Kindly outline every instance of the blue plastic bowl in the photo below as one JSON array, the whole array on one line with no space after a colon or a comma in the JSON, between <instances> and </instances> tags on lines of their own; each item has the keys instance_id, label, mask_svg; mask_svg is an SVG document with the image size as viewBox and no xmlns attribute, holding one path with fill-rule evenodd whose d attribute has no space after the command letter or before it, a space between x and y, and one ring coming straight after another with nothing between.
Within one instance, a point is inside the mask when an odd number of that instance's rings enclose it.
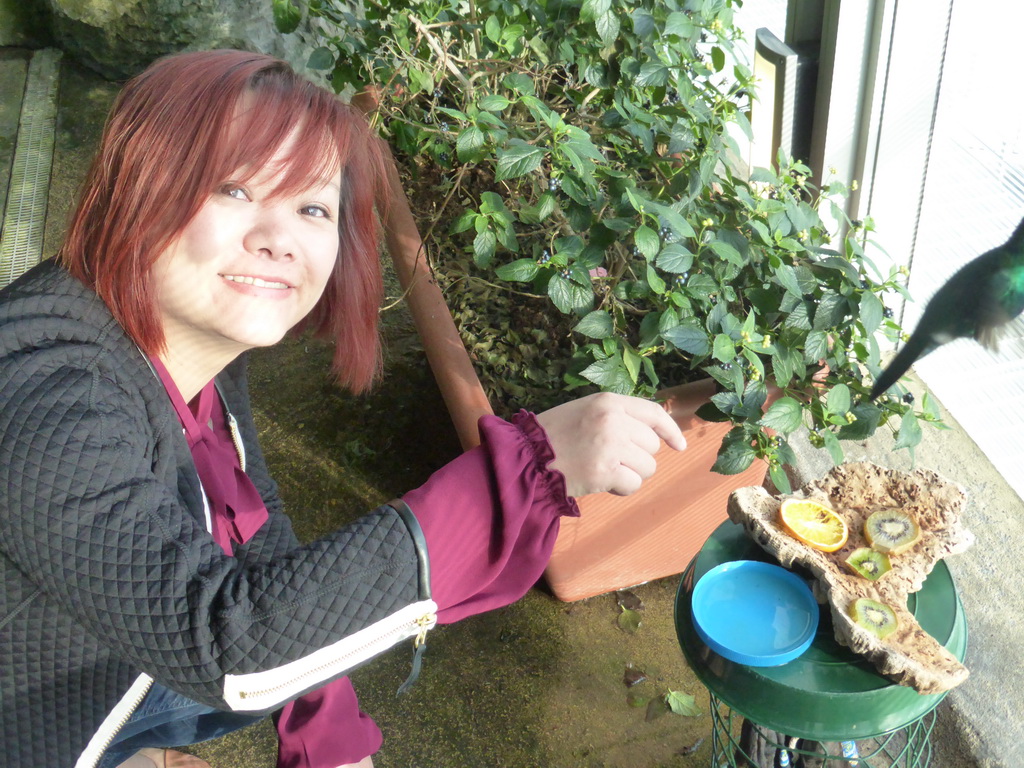
<instances>
[{"instance_id":1,"label":"blue plastic bowl","mask_svg":"<svg viewBox=\"0 0 1024 768\"><path fill-rule=\"evenodd\" d=\"M815 635L819 617L819 609L809 586L799 577L780 566L758 561L741 560L724 563L711 569L697 583L692 592L692 610L694 625L699 636L707 646L728 660L750 666L778 666L799 657L810 645Z\"/></svg>"}]
</instances>

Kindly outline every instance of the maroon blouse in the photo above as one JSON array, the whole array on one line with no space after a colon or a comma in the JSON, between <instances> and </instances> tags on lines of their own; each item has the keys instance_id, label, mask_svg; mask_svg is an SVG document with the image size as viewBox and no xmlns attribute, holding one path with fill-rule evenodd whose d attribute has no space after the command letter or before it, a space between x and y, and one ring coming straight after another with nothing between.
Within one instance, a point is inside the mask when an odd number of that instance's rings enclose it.
<instances>
[{"instance_id":1,"label":"maroon blouse","mask_svg":"<svg viewBox=\"0 0 1024 768\"><path fill-rule=\"evenodd\" d=\"M438 622L446 623L506 605L520 598L541 576L552 551L562 514L579 515L575 500L567 496L563 475L547 467L554 456L545 433L532 414L522 411L509 422L491 416L480 419L482 446L468 451L434 473L423 486L403 496L423 529L429 555L432 597L439 607ZM190 405L186 404L165 367L156 359L152 360L182 424L207 500L214 538L230 556L233 542L244 543L263 525L269 515L252 483L242 470L226 416L213 382L208 383ZM361 711L347 676L286 705L275 718L279 737L278 768L330 768L359 761L380 748L383 736L371 718Z\"/></svg>"}]
</instances>

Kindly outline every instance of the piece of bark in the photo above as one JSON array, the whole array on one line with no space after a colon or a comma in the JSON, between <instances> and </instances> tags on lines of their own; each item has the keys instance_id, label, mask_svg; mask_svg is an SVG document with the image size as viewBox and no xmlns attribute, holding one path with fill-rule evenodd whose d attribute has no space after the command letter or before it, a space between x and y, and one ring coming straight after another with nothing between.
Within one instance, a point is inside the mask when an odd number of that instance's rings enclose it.
<instances>
[{"instance_id":1,"label":"piece of bark","mask_svg":"<svg viewBox=\"0 0 1024 768\"><path fill-rule=\"evenodd\" d=\"M969 670L921 627L906 607L908 594L918 591L939 559L967 550L975 538L961 523L961 512L967 497L962 488L929 470L919 469L909 473L884 468L870 463L848 463L834 468L822 478L807 484L793 494L772 496L762 487L739 488L729 497L728 512L731 521L743 525L752 539L787 568L795 563L806 567L815 578L813 588L818 602L829 603L837 641L870 660L881 674L926 695L951 689L967 678ZM882 508L899 508L915 516L923 536L910 550L890 558L892 570L875 582L853 573L844 562L853 550L869 545L863 535L863 523L872 512ZM832 554L813 549L787 534L778 520L782 500L792 497L822 500L845 519L849 530L848 543ZM847 613L853 601L863 596L889 605L897 615L899 627L883 640L856 624Z\"/></svg>"}]
</instances>

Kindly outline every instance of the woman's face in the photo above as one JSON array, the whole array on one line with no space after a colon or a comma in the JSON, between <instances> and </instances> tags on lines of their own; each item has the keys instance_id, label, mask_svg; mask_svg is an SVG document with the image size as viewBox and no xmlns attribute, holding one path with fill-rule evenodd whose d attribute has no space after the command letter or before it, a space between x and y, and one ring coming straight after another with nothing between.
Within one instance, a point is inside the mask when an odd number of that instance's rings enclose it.
<instances>
[{"instance_id":1,"label":"woman's face","mask_svg":"<svg viewBox=\"0 0 1024 768\"><path fill-rule=\"evenodd\" d=\"M275 344L311 310L321 296L334 267L339 247L338 223L341 171L328 178L312 180L306 189L272 198L288 142L269 164L244 185L228 180L216 189L189 224L156 261L154 271L157 301L169 352L177 357L200 358L213 354L230 359L248 348Z\"/></svg>"}]
</instances>

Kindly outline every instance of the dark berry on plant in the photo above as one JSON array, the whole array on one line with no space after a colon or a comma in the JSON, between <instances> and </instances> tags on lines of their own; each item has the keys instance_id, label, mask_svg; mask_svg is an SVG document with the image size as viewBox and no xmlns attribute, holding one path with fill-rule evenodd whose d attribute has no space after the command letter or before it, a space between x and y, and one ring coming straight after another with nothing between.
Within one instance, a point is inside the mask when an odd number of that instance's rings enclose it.
<instances>
[{"instance_id":1,"label":"dark berry on plant","mask_svg":"<svg viewBox=\"0 0 1024 768\"><path fill-rule=\"evenodd\" d=\"M910 392L908 392L903 395L902 399L904 403L908 404L913 404L915 399L913 394Z\"/></svg>"},{"instance_id":2,"label":"dark berry on plant","mask_svg":"<svg viewBox=\"0 0 1024 768\"><path fill-rule=\"evenodd\" d=\"M892 318L894 313L893 312L892 308L888 307L884 307L883 314L885 318Z\"/></svg>"}]
</instances>

